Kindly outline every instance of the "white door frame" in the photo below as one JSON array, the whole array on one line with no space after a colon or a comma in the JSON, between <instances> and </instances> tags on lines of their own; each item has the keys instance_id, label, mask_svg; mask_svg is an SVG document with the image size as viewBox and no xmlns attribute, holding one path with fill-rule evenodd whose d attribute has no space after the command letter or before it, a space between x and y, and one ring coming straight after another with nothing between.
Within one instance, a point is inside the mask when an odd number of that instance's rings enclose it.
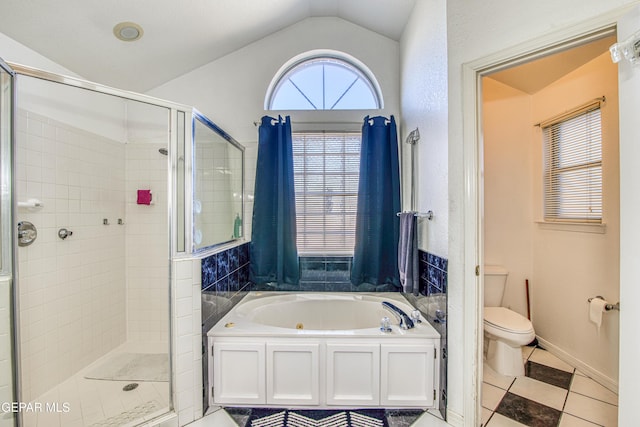
<instances>
[{"instance_id":1,"label":"white door frame","mask_svg":"<svg viewBox=\"0 0 640 427\"><path fill-rule=\"evenodd\" d=\"M540 37L468 63L462 65L463 125L464 198L463 202L464 234L463 272L464 322L464 372L463 384L465 425L481 425L481 409L483 326L482 310L483 298L483 281L482 274L476 275L476 266L483 266L484 259L483 246L484 239L483 232L483 163L482 100L481 78L487 74L524 63L534 59L570 48L601 37L615 29L618 19L631 10L632 6L620 8L574 26L546 34Z\"/></svg>"}]
</instances>

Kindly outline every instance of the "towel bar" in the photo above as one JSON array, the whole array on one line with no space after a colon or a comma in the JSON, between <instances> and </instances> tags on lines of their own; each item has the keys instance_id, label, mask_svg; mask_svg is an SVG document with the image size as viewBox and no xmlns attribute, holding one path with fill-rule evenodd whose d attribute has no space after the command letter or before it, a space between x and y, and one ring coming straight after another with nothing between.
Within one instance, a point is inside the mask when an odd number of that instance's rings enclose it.
<instances>
[{"instance_id":1,"label":"towel bar","mask_svg":"<svg viewBox=\"0 0 640 427\"><path fill-rule=\"evenodd\" d=\"M425 213L419 212L413 212L414 216L419 217L425 217L429 220L432 220L434 216L434 214L432 210L430 210ZM412 213L410 212L399 212L395 215L400 216L401 213Z\"/></svg>"}]
</instances>

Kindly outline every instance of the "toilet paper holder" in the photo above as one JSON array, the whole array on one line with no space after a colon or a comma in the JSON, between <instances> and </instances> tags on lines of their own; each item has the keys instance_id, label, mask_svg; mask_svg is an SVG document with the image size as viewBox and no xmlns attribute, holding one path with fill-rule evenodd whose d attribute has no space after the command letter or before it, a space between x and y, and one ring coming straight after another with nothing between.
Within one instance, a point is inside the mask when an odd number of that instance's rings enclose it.
<instances>
[{"instance_id":1,"label":"toilet paper holder","mask_svg":"<svg viewBox=\"0 0 640 427\"><path fill-rule=\"evenodd\" d=\"M617 304L613 304L607 303L605 306L605 311L609 311L614 310L620 311L620 302L615 303ZM606 300L601 296L600 295L590 298L586 301L590 304L593 299L597 299Z\"/></svg>"}]
</instances>

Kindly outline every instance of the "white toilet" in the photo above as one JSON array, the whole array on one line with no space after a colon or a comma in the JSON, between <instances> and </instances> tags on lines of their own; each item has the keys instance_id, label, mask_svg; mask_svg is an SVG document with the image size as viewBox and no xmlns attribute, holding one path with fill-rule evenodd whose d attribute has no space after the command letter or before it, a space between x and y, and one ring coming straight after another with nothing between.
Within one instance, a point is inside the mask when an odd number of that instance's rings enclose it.
<instances>
[{"instance_id":1,"label":"white toilet","mask_svg":"<svg viewBox=\"0 0 640 427\"><path fill-rule=\"evenodd\" d=\"M530 343L535 337L535 332L532 324L528 319L517 313L501 306L508 273L503 267L486 265L484 271L484 330L486 347L486 361L493 370L503 375L512 376L524 375L524 365L521 347Z\"/></svg>"}]
</instances>

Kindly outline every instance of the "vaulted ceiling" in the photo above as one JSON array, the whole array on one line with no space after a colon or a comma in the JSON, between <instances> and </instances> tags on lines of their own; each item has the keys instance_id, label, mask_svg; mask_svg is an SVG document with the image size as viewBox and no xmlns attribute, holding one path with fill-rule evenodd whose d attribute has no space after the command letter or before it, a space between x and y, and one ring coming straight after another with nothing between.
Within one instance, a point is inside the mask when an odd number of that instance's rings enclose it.
<instances>
[{"instance_id":1,"label":"vaulted ceiling","mask_svg":"<svg viewBox=\"0 0 640 427\"><path fill-rule=\"evenodd\" d=\"M9 37L89 80L120 88L143 92L309 17L338 17L398 41L408 20L416 0L54 0L2 0L0 15L0 31ZM135 22L143 28L143 38L134 42L125 42L117 39L113 33L114 26L123 21Z\"/></svg>"}]
</instances>

